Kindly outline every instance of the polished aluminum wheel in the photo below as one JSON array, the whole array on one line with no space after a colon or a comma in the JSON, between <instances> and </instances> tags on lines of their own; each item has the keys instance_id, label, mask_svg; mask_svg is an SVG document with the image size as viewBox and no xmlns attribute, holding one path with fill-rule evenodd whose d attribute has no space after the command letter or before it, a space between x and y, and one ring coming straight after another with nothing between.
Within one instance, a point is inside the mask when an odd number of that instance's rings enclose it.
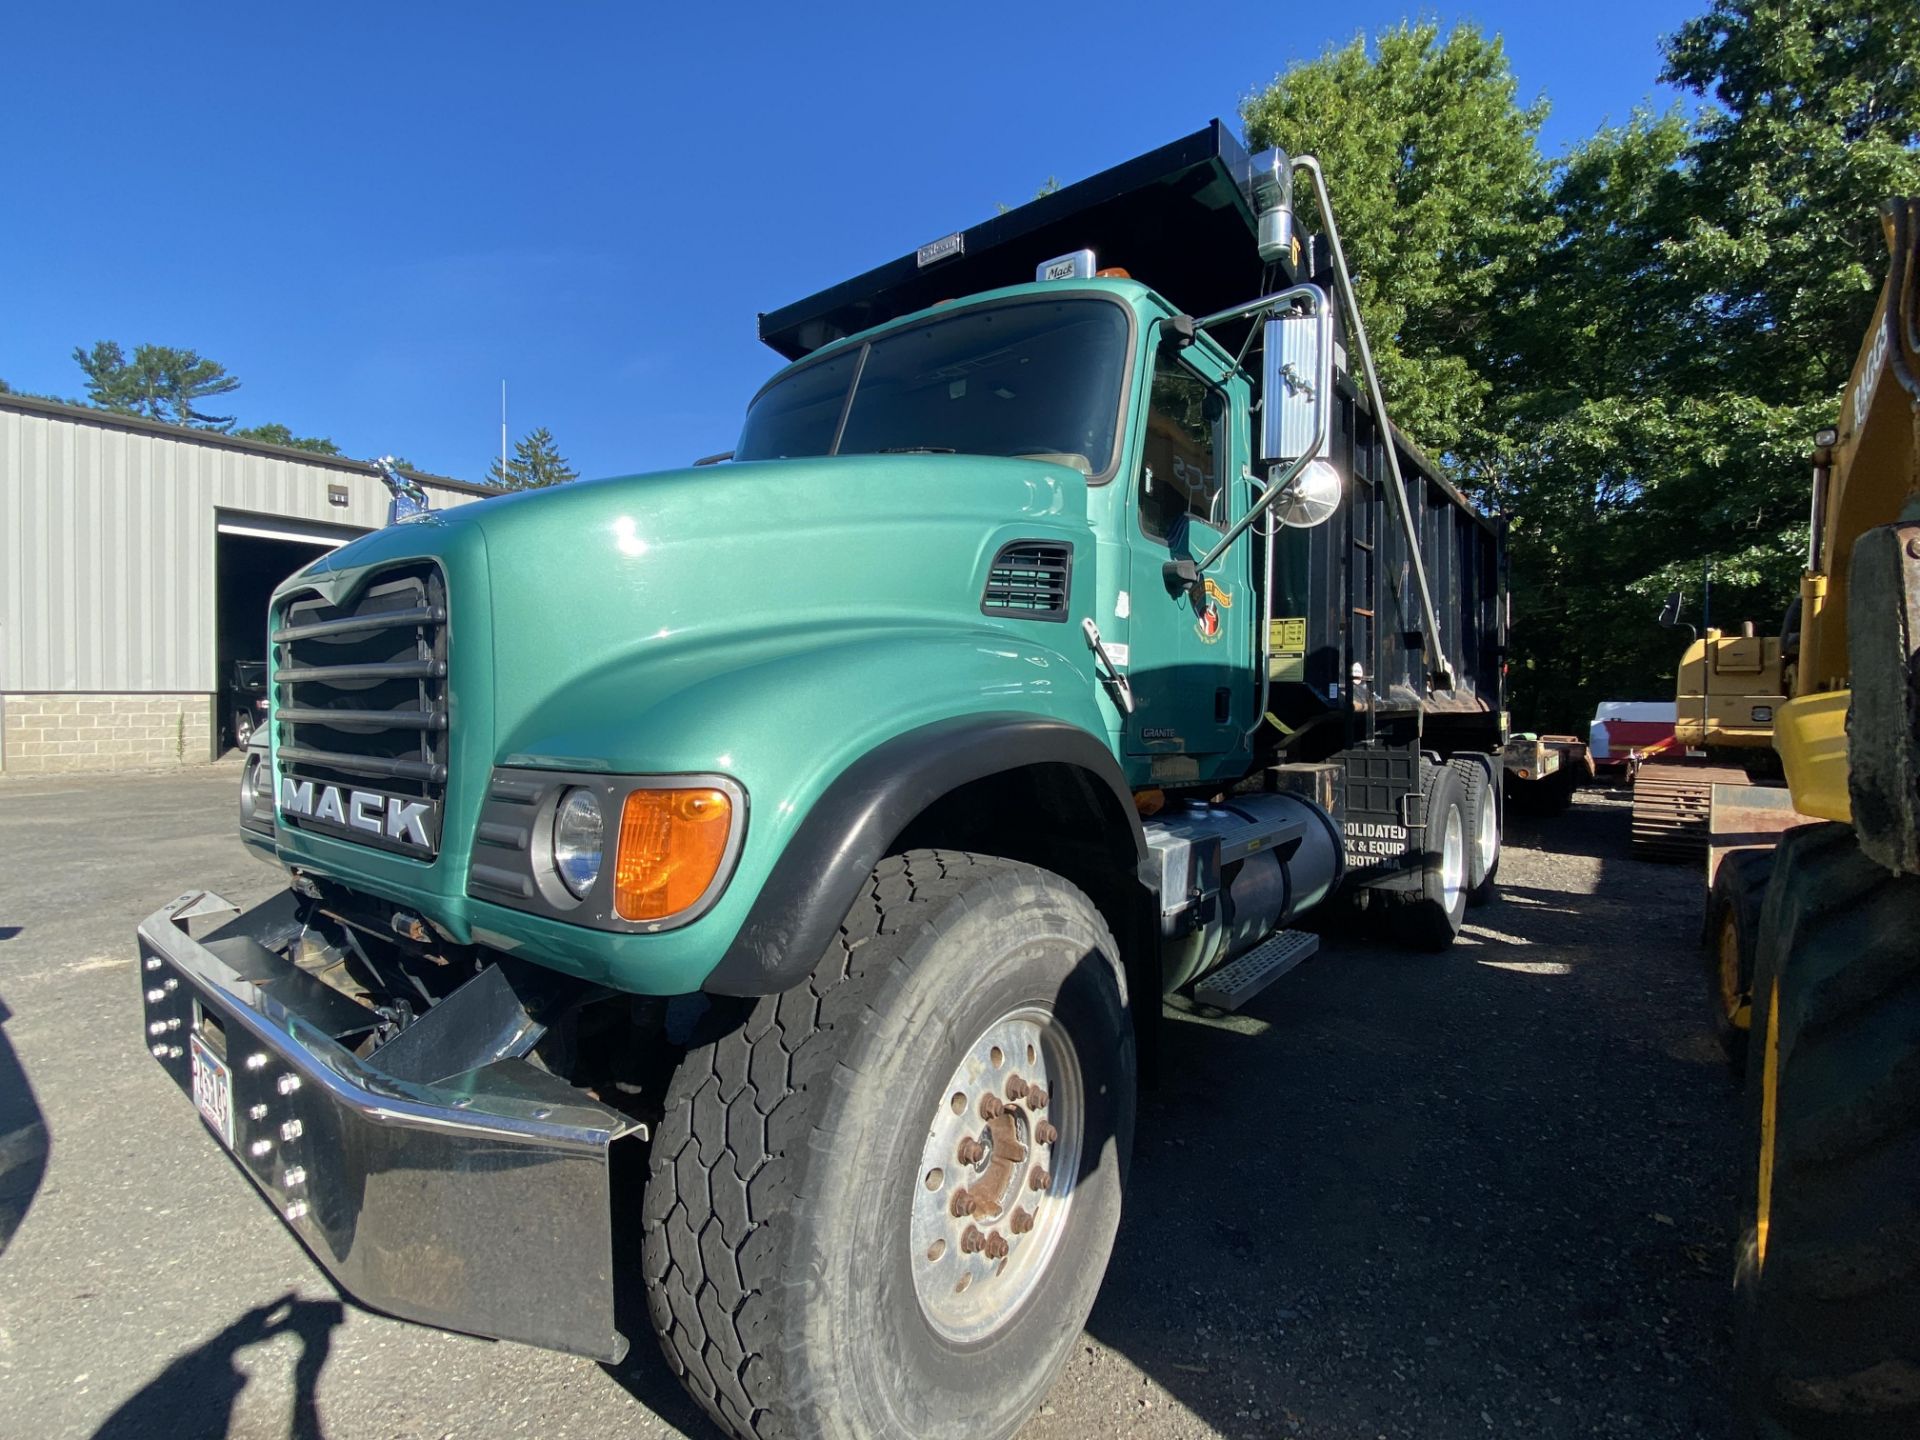
<instances>
[{"instance_id":1,"label":"polished aluminum wheel","mask_svg":"<svg viewBox=\"0 0 1920 1440\"><path fill-rule=\"evenodd\" d=\"M1476 841L1476 880L1484 880L1492 871L1498 857L1500 840L1498 809L1495 794L1489 789L1483 793L1479 810Z\"/></svg>"},{"instance_id":2,"label":"polished aluminum wheel","mask_svg":"<svg viewBox=\"0 0 1920 1440\"><path fill-rule=\"evenodd\" d=\"M1441 877L1445 908L1450 915L1456 908L1465 885L1466 859L1463 820L1458 806L1448 806L1441 857Z\"/></svg>"},{"instance_id":3,"label":"polished aluminum wheel","mask_svg":"<svg viewBox=\"0 0 1920 1440\"><path fill-rule=\"evenodd\" d=\"M909 1258L921 1311L940 1336L960 1344L985 1339L1006 1324L1036 1290L1054 1255L1066 1226L1083 1146L1085 1104L1080 1065L1070 1038L1048 1010L1031 1005L1007 1014L984 1029L964 1053L931 1116L914 1189Z\"/></svg>"}]
</instances>

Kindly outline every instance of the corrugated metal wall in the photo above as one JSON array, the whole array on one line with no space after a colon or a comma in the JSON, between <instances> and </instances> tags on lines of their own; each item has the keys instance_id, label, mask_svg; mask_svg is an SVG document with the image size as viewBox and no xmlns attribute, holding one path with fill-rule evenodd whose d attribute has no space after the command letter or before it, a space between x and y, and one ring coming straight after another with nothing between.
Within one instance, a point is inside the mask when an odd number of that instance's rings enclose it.
<instances>
[{"instance_id":1,"label":"corrugated metal wall","mask_svg":"<svg viewBox=\"0 0 1920 1440\"><path fill-rule=\"evenodd\" d=\"M209 692L215 690L215 541L218 519L259 515L370 529L384 524L389 494L379 479L362 471L270 455L0 402L0 691ZM429 484L432 505L442 509L481 497ZM329 503L329 485L347 487L348 505Z\"/></svg>"}]
</instances>

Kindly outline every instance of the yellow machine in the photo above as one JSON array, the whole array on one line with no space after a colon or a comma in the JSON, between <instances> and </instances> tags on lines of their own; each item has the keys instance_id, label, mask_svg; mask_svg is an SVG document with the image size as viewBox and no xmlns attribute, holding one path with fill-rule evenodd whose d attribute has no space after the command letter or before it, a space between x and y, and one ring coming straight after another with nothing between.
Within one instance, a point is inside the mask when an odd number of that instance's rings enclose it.
<instances>
[{"instance_id":1,"label":"yellow machine","mask_svg":"<svg viewBox=\"0 0 1920 1440\"><path fill-rule=\"evenodd\" d=\"M1632 848L1637 857L1662 860L1696 861L1708 848L1714 786L1747 783L1750 771L1732 751L1770 759L1774 716L1784 699L1781 639L1754 635L1750 621L1736 637L1711 628L1688 645L1677 670L1675 740L1670 748L1635 762L1633 773ZM1679 599L1677 591L1662 616L1662 624L1675 624Z\"/></svg>"},{"instance_id":2,"label":"yellow machine","mask_svg":"<svg viewBox=\"0 0 1920 1440\"><path fill-rule=\"evenodd\" d=\"M1798 642L1785 657L1791 697L1773 717L1774 737L1800 823L1778 839L1725 854L1714 878L1708 925L1711 956L1730 953L1751 1028L1746 1068L1754 1163L1736 1276L1738 1394L1758 1433L1771 1437L1871 1439L1920 1436L1920 198L1890 203L1884 216L1891 257L1888 278L1835 427L1816 438L1810 554L1802 583Z\"/></svg>"},{"instance_id":3,"label":"yellow machine","mask_svg":"<svg viewBox=\"0 0 1920 1440\"><path fill-rule=\"evenodd\" d=\"M1774 714L1786 697L1782 687L1781 641L1777 638L1755 636L1750 621L1740 636L1727 636L1711 628L1685 650L1677 675L1675 735L1677 746L1712 750L1722 748L1771 748Z\"/></svg>"}]
</instances>

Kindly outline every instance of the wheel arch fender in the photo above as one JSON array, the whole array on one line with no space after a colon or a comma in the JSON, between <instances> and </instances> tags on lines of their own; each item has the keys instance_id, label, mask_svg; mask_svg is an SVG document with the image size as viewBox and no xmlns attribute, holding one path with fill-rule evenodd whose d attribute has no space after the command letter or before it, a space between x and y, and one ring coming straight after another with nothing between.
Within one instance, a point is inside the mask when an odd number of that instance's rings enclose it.
<instances>
[{"instance_id":1,"label":"wheel arch fender","mask_svg":"<svg viewBox=\"0 0 1920 1440\"><path fill-rule=\"evenodd\" d=\"M1103 740L1075 724L1027 713L1005 712L953 717L903 732L861 754L826 787L775 862L737 934L701 988L716 995L753 996L777 993L803 981L815 966L875 866L921 818L976 783L1028 773L1072 773L1098 808L1087 816L1093 835L1114 867L1140 886L1151 887L1154 877L1142 825L1123 771Z\"/></svg>"}]
</instances>

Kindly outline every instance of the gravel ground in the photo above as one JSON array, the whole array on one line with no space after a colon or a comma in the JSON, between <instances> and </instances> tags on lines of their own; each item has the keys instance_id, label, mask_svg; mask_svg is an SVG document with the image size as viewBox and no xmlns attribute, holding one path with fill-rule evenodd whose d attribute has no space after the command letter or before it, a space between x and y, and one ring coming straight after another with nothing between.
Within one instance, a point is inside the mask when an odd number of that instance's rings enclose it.
<instances>
[{"instance_id":1,"label":"gravel ground","mask_svg":"<svg viewBox=\"0 0 1920 1440\"><path fill-rule=\"evenodd\" d=\"M1630 860L1624 802L1594 794L1559 819L1517 823L1502 867L1503 894L1446 956L1414 956L1344 936L1226 1023L1172 1017L1164 1028L1161 1086L1147 1097L1120 1245L1080 1351L1025 1437L1525 1437L1720 1435L1725 1432L1725 1310L1738 1164L1737 1100L1701 1022L1692 873ZM345 1306L141 1052L130 935L139 917L192 885L250 902L276 882L232 837L232 764L185 775L0 784L0 1239L25 1211L0 1264L0 1436L404 1437L711 1435L640 1337L620 1368L434 1332Z\"/></svg>"}]
</instances>

